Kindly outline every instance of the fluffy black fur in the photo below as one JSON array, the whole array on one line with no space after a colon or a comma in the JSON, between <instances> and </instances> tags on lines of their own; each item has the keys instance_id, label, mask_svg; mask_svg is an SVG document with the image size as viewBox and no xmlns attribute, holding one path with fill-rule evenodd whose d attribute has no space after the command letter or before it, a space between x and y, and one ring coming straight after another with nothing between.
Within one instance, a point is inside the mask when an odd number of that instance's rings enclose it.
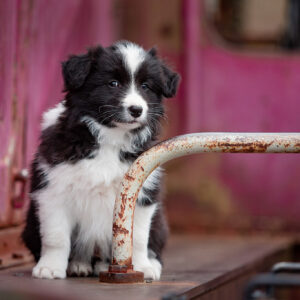
<instances>
[{"instance_id":1,"label":"fluffy black fur","mask_svg":"<svg viewBox=\"0 0 300 300\"><path fill-rule=\"evenodd\" d=\"M91 117L101 124L110 127L116 126L115 122L126 123L120 102L131 80L123 61L115 46L104 48L100 46L89 50L87 54L71 56L62 66L66 95L64 104L66 109L55 124L42 131L40 144L36 157L32 164L31 179L31 195L47 186L47 175L39 169L39 163L43 162L52 167L61 163L75 164L79 161L85 159L93 159L94 155L101 146L89 129L81 120L84 116ZM156 50L151 48L144 62L137 71L134 79L139 92L148 102L149 110L147 122L140 127L132 131L136 152L126 152L120 151L120 161L127 161L131 163L142 153L151 147L156 140L160 130L160 120L164 113L162 102L163 97L173 97L176 92L180 76L168 68L156 55ZM36 260L40 259L41 245L41 240L39 228L40 224L37 214L37 204L33 195L29 208L25 227L22 237L26 245L30 249ZM149 248L160 261L161 259L161 252L164 246L167 234L167 225L160 205L152 223L149 242ZM138 205L150 205L158 200L160 188L156 187L151 190L143 188L147 197L139 201ZM139 135L144 126L150 126L152 134L142 143ZM120 83L120 88L114 88L109 84L113 78Z\"/></svg>"}]
</instances>

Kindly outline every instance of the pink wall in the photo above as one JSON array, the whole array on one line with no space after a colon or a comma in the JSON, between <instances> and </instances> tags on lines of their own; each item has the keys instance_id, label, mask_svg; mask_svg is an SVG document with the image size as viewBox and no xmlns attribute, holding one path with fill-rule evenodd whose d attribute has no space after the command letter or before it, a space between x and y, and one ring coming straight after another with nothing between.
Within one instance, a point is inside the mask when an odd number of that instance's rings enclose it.
<instances>
[{"instance_id":1,"label":"pink wall","mask_svg":"<svg viewBox=\"0 0 300 300\"><path fill-rule=\"evenodd\" d=\"M300 131L299 117L300 113L300 55L296 53L244 53L215 41L208 25L201 14L201 1L195 0L176 1L182 8L180 16L175 16L181 24L177 34L172 28L172 23L166 40L178 39L180 45L175 49L163 40L165 29L164 18L155 23L155 16L161 13L159 1L148 1L146 10L139 0L126 1L127 17L132 15L130 22L135 37L134 41L148 46L157 45L161 53L182 72L182 81L179 96L167 102L170 110L167 136L189 132L208 131ZM8 200L11 192L12 167L28 166L38 143L39 127L42 112L63 98L60 64L70 53L84 52L87 46L100 43L106 46L116 39L123 38L119 33L123 26L121 13L115 11L114 1L104 0L22 0L1 0L0 6L0 225L19 221ZM199 222L201 213L208 213L210 225L215 222L225 203L222 199L227 199L227 219L234 223L239 218L265 217L279 218L285 222L292 222L299 227L300 201L300 155L235 155L223 154L192 158L190 163L179 161L175 168L167 167L168 194L168 209L175 208L184 218L185 223L191 222L191 214L195 213L195 222ZM184 190L180 204L187 214L182 213L181 207L174 205L179 189ZM199 178L191 185L186 184L189 179ZM161 47L156 40L163 41L166 48ZM9 146L14 140L15 144L10 154ZM178 223L178 218L171 218L171 223ZM181 171L179 163L188 168ZM138 3L139 11L135 13ZM131 33L126 31L129 39Z\"/></svg>"},{"instance_id":2,"label":"pink wall","mask_svg":"<svg viewBox=\"0 0 300 300\"><path fill-rule=\"evenodd\" d=\"M200 17L202 9L200 1L190 0L184 2L185 30L184 76L182 82L186 99L185 124L187 132L207 131L268 132L300 132L300 52L258 53L241 51L230 47L219 38L214 38L216 34L205 20L204 16ZM280 217L289 222L296 222L299 227L300 201L300 156L283 154L275 155L240 154L234 155L227 154L208 158L216 161L212 171L211 164L207 168L204 163L202 172L212 173L214 178L229 190L235 210L232 214L252 216Z\"/></svg>"},{"instance_id":3,"label":"pink wall","mask_svg":"<svg viewBox=\"0 0 300 300\"><path fill-rule=\"evenodd\" d=\"M204 46L202 72L206 75L202 87L204 118L202 130L227 131L300 132L300 72L300 55L292 56L288 53L276 56L250 55L230 52L212 44ZM283 155L252 155L224 156L221 165L221 176L231 189L239 206L250 214L283 216L291 219L299 217L300 207L300 155Z\"/></svg>"},{"instance_id":4,"label":"pink wall","mask_svg":"<svg viewBox=\"0 0 300 300\"><path fill-rule=\"evenodd\" d=\"M11 178L11 173L8 167L12 162L11 152L13 152L14 144L16 141L16 133L14 129L13 117L13 101L12 101L14 93L14 57L16 52L15 41L7 37L11 36L15 36L16 28L16 17L14 13L15 5L14 1L1 1L0 4L0 136L1 140L0 153L0 223L6 223L10 212L10 206L7 200L10 195L9 183Z\"/></svg>"},{"instance_id":5,"label":"pink wall","mask_svg":"<svg viewBox=\"0 0 300 300\"><path fill-rule=\"evenodd\" d=\"M52 106L63 98L62 90L63 86L60 62L66 59L69 54L84 52L87 47L98 44L109 45L113 40L113 28L110 15L111 2L106 0L67 0L62 1L58 0L41 0L37 1L33 1L33 6L29 6L30 1L22 1L22 6L24 14L21 20L23 21L22 28L28 29L21 38L27 53L20 53L18 60L23 59L27 73L26 99L28 104L27 123L27 140L32 142L27 144L27 158L31 159L36 147L37 137L39 133L37 129L40 123L41 113L46 109Z\"/></svg>"},{"instance_id":6,"label":"pink wall","mask_svg":"<svg viewBox=\"0 0 300 300\"><path fill-rule=\"evenodd\" d=\"M0 155L0 225L20 221L20 213L10 209L9 197L12 190L12 168L19 169L28 166L37 146L42 112L63 99L62 91L63 87L60 62L66 59L68 54L84 52L86 47L97 44L109 45L114 39L114 29L111 16L111 1L105 0L35 0L31 1L13 0L1 0L0 5L0 123L0 136L1 140ZM9 150L9 143L16 142L10 154Z\"/></svg>"}]
</instances>

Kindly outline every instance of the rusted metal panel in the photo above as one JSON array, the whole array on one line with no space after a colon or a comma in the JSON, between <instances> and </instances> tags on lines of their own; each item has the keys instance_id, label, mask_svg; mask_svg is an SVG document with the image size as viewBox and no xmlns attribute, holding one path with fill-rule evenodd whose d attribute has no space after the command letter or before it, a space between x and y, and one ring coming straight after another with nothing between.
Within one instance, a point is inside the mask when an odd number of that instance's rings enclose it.
<instances>
[{"instance_id":1,"label":"rusted metal panel","mask_svg":"<svg viewBox=\"0 0 300 300\"><path fill-rule=\"evenodd\" d=\"M28 105L27 110L27 126L26 130L27 140L26 148L27 158L27 164L31 160L36 149L40 132L40 122L42 113L63 99L63 81L61 73L61 66L60 62L64 61L70 54L75 54L85 52L88 47L99 44L106 46L110 45L114 38L114 23L112 17L112 2L107 0L67 0L63 1L57 0L36 0L23 2L23 7L20 13L20 18L24 24L21 26L29 28L21 38L22 44L26 50L26 55L20 54L23 59L26 59L27 81L27 85L24 91L27 96Z\"/></svg>"},{"instance_id":2,"label":"rusted metal panel","mask_svg":"<svg viewBox=\"0 0 300 300\"><path fill-rule=\"evenodd\" d=\"M11 228L5 229L0 231L0 270L15 266L24 264L33 261L33 258L29 251L22 243L20 237L21 233L23 229L22 226L19 226Z\"/></svg>"},{"instance_id":3,"label":"rusted metal panel","mask_svg":"<svg viewBox=\"0 0 300 300\"><path fill-rule=\"evenodd\" d=\"M22 166L24 155L22 145L23 147L24 104L23 99L18 99L18 84L16 80L16 60L17 46L14 38L17 34L17 14L18 2L14 0L10 1L5 0L0 2L0 79L0 137L1 141L0 152L0 226L5 226L16 221L17 217L12 208L10 201L14 191L14 175Z\"/></svg>"},{"instance_id":4,"label":"rusted metal panel","mask_svg":"<svg viewBox=\"0 0 300 300\"><path fill-rule=\"evenodd\" d=\"M112 252L112 259L111 266L117 265L122 266L126 266L131 269L132 261L133 225L134 211L137 198L142 185L151 172L164 163L172 159L179 157L196 153L208 153L210 152L223 153L300 153L300 133L195 133L176 137L158 144L141 155L133 164L125 175L121 184L121 191L115 203L113 229ZM118 271L115 267L108 272L111 273L124 273L123 269Z\"/></svg>"},{"instance_id":5,"label":"rusted metal panel","mask_svg":"<svg viewBox=\"0 0 300 300\"><path fill-rule=\"evenodd\" d=\"M64 98L60 62L66 59L69 54L84 52L86 48L100 43L107 47L113 40L114 28L111 13L112 2L107 0L51 0L34 0L30 1L12 0L2 0L0 4L0 134L1 141L0 152L0 226L4 226L21 223L25 207L23 203L25 191L21 185L20 178L15 177L24 167L28 168L37 146L40 133L40 123L42 112Z\"/></svg>"}]
</instances>

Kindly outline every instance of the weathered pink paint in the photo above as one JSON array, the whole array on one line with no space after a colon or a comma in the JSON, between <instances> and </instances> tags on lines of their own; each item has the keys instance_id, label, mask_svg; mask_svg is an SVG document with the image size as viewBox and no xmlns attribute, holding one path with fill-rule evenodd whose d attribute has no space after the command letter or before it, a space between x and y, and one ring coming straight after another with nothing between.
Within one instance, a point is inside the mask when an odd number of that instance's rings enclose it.
<instances>
[{"instance_id":1,"label":"weathered pink paint","mask_svg":"<svg viewBox=\"0 0 300 300\"><path fill-rule=\"evenodd\" d=\"M29 39L26 59L28 63L26 68L28 73L27 84L28 115L27 122L27 140L32 142L27 144L27 158L30 160L36 148L39 124L40 124L41 113L59 101L63 99L63 85L60 62L66 59L69 54L84 52L89 46L100 44L107 46L113 41L113 26L110 15L111 2L106 0L75 0L62 1L58 0L51 1L43 0L41 1L34 1L34 6L30 8L26 0L26 9L31 15L30 20L28 20L29 34L23 37Z\"/></svg>"},{"instance_id":2,"label":"weathered pink paint","mask_svg":"<svg viewBox=\"0 0 300 300\"><path fill-rule=\"evenodd\" d=\"M188 1L190 0L184 2L183 6L184 26L184 46L183 75L182 81L184 93L184 97L189 100L185 104L184 113L185 111L184 120L185 130L189 130L199 128L203 122L203 101L202 88L204 72L202 70L203 57L202 52L202 48L200 45L200 19L199 15L201 11L201 6L200 1Z\"/></svg>"},{"instance_id":3,"label":"weathered pink paint","mask_svg":"<svg viewBox=\"0 0 300 300\"><path fill-rule=\"evenodd\" d=\"M237 132L300 132L300 53L283 52L273 54L269 53L247 53L221 45L214 40L204 24L204 17L200 18L201 8L200 1L194 0L184 1L185 17L185 34L186 38L185 51L185 76L183 80L185 92L187 96L186 123L189 132L208 131ZM240 155L231 156L227 154L222 156L217 172L214 176L219 177L230 189L236 205L241 213L256 216L278 216L286 219L299 221L300 203L300 156L272 155L262 156L258 154Z\"/></svg>"},{"instance_id":4,"label":"weathered pink paint","mask_svg":"<svg viewBox=\"0 0 300 300\"><path fill-rule=\"evenodd\" d=\"M16 11L16 1L1 1L0 4L0 136L1 140L0 153L0 226L7 223L11 216L11 205L8 200L11 193L12 168L20 165L16 158L23 151L15 151L17 145L20 145L17 140L18 134L16 131L18 115L22 106L22 103L16 103L16 96L15 67L16 42L12 37L16 36L17 27L15 9Z\"/></svg>"},{"instance_id":5,"label":"weathered pink paint","mask_svg":"<svg viewBox=\"0 0 300 300\"><path fill-rule=\"evenodd\" d=\"M106 46L120 37L115 32L116 26L112 17L113 0L34 0L30 1L14 0L0 0L0 136L1 140L0 153L0 225L7 224L13 218L8 196L11 191L12 167L20 168L29 165L37 145L42 111L52 106L63 98L63 85L59 63L71 53L84 52L86 47L100 43ZM202 15L202 1L194 0L182 0L183 12L182 16L184 25L182 53L163 53L182 73L182 87L178 98L171 103L181 106L177 111L180 121L176 123L178 128L172 128L173 119L169 121L173 136L187 132L210 131L291 131L300 131L299 117L300 113L300 58L299 54L281 53L274 54L244 53L222 46L214 40L208 31ZM225 154L218 158L218 166L213 170L205 170L229 188L239 213L253 216L257 215L278 216L287 219L294 218L299 226L300 192L299 185L300 165L299 156L249 154L245 155L235 155ZM141 41L146 45L156 45L156 41L148 40L147 28L141 28ZM150 8L144 11L149 20ZM13 145L14 140L15 144L10 154L9 145ZM128 1L128 5L134 5L134 1Z\"/></svg>"},{"instance_id":6,"label":"weathered pink paint","mask_svg":"<svg viewBox=\"0 0 300 300\"><path fill-rule=\"evenodd\" d=\"M11 210L9 199L12 188L12 168L20 169L24 166L28 167L36 148L40 131L41 113L63 99L63 86L60 62L66 59L69 54L84 52L88 46L99 44L108 45L113 41L114 29L110 14L112 2L108 0L35 0L31 1L13 0L1 0L0 5L0 118L0 136L1 140L0 155L0 225L6 225L18 221ZM9 145L13 146L10 153Z\"/></svg>"}]
</instances>

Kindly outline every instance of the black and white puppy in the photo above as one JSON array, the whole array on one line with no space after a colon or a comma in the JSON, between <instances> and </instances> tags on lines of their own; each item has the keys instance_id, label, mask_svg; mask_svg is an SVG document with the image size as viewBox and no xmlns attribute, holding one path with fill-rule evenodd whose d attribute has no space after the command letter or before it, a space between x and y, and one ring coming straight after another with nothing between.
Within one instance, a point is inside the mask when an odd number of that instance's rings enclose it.
<instances>
[{"instance_id":1,"label":"black and white puppy","mask_svg":"<svg viewBox=\"0 0 300 300\"><path fill-rule=\"evenodd\" d=\"M136 158L143 152L152 146L157 137L164 112L162 101L164 97L174 97L180 77L167 67L164 62L157 57L155 49L147 51L132 42L122 41L107 48L97 47L89 50L87 54L71 56L62 66L66 93L66 98L54 108L46 112L43 116L41 142L32 165L31 192L31 201L26 224L22 237L37 261L32 273L35 278L65 278L67 273L71 275L86 276L107 269L111 254L112 224L114 202L119 190L120 183L125 173ZM144 272L146 278L159 279L161 272L161 252L166 241L167 227L159 197L161 177L161 172L158 168L148 177L139 194L134 217L133 264L135 270ZM100 253L100 259L92 263L95 252Z\"/></svg>"}]
</instances>

